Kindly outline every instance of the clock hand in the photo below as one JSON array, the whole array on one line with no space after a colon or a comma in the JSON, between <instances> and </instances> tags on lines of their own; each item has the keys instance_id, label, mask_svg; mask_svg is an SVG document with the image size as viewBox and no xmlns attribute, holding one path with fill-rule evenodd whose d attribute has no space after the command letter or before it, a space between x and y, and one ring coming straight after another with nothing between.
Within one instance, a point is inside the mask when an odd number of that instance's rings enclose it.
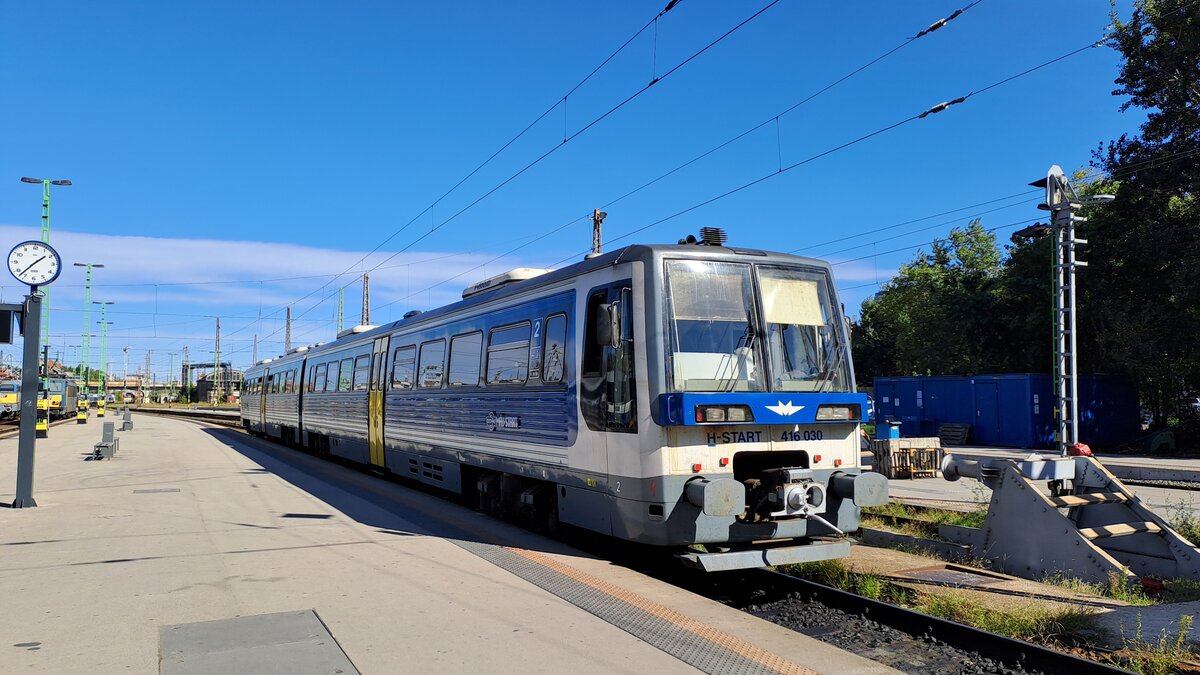
<instances>
[{"instance_id":1,"label":"clock hand","mask_svg":"<svg viewBox=\"0 0 1200 675\"><path fill-rule=\"evenodd\" d=\"M34 266L35 266L43 260L44 260L49 256L43 256L37 260L24 270L20 273L23 274L27 272Z\"/></svg>"}]
</instances>

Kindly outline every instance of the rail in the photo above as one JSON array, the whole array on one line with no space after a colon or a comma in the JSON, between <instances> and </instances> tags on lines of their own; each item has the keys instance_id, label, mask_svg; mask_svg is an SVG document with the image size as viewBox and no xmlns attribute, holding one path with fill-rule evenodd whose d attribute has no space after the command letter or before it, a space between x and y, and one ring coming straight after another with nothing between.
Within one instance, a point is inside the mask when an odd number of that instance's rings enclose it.
<instances>
[{"instance_id":1,"label":"rail","mask_svg":"<svg viewBox=\"0 0 1200 675\"><path fill-rule=\"evenodd\" d=\"M212 409L164 408L152 408L139 407L131 409L135 412L173 417L234 427L241 427L240 411L233 409L226 410Z\"/></svg>"},{"instance_id":2,"label":"rail","mask_svg":"<svg viewBox=\"0 0 1200 675\"><path fill-rule=\"evenodd\" d=\"M801 596L850 614L866 617L916 638L932 638L956 648L973 651L1003 663L1018 666L1025 670L1034 670L1049 673L1072 673L1080 675L1125 673L1129 671L1016 639L992 633L881 601L871 599L811 581L769 570L761 570L760 574L776 586L795 591Z\"/></svg>"}]
</instances>

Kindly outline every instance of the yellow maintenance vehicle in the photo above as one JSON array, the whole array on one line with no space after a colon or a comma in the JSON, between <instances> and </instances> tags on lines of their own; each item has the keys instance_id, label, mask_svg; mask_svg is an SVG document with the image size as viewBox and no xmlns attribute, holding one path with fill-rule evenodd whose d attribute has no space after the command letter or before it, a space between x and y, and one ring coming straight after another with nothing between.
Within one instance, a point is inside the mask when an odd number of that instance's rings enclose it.
<instances>
[{"instance_id":1,"label":"yellow maintenance vehicle","mask_svg":"<svg viewBox=\"0 0 1200 675\"><path fill-rule=\"evenodd\" d=\"M20 404L20 395L21 383L17 379L8 381L0 382L0 420L12 419L19 416Z\"/></svg>"},{"instance_id":2,"label":"yellow maintenance vehicle","mask_svg":"<svg viewBox=\"0 0 1200 675\"><path fill-rule=\"evenodd\" d=\"M78 387L74 381L66 378L50 378L48 382L49 398L49 416L53 419L60 419L76 413L78 398Z\"/></svg>"},{"instance_id":3,"label":"yellow maintenance vehicle","mask_svg":"<svg viewBox=\"0 0 1200 675\"><path fill-rule=\"evenodd\" d=\"M45 395L44 390L37 400L37 416L35 428L36 430L36 437L41 438L47 437L49 424L50 401Z\"/></svg>"}]
</instances>

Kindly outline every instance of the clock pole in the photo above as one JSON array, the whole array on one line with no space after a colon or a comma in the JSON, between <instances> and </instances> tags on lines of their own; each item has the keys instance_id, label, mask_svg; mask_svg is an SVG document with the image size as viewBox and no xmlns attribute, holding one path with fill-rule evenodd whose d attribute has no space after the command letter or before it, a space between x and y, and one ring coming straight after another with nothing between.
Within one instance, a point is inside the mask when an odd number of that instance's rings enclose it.
<instances>
[{"instance_id":1,"label":"clock pole","mask_svg":"<svg viewBox=\"0 0 1200 675\"><path fill-rule=\"evenodd\" d=\"M23 351L20 418L17 469L16 495L11 508L36 507L32 494L37 413L39 342L42 304L42 298L35 285L30 287L30 294L26 297L23 310Z\"/></svg>"}]
</instances>

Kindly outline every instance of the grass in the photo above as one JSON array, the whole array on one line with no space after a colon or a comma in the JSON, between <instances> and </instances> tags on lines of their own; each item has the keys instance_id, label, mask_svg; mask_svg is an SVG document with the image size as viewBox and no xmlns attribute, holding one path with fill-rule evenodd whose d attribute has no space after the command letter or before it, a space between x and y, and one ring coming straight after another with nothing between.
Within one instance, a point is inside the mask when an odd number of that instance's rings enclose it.
<instances>
[{"instance_id":1,"label":"grass","mask_svg":"<svg viewBox=\"0 0 1200 675\"><path fill-rule=\"evenodd\" d=\"M985 631L1031 642L1055 644L1064 644L1076 641L1083 632L1093 628L1095 611L1087 608L1077 607L1055 610L1031 607L1024 608L1019 612L999 611L974 598L949 593L945 594L920 594L917 599L915 609L927 614L971 626Z\"/></svg>"},{"instance_id":2,"label":"grass","mask_svg":"<svg viewBox=\"0 0 1200 675\"><path fill-rule=\"evenodd\" d=\"M1058 611L1028 607L1017 613L1003 612L987 606L979 600L951 593L932 594L915 591L890 582L874 575L854 573L839 559L782 566L779 571L851 592L873 599L881 600L992 632L1033 642L1054 644L1069 642L1093 626L1093 610L1082 608L1070 608Z\"/></svg>"},{"instance_id":3,"label":"grass","mask_svg":"<svg viewBox=\"0 0 1200 675\"><path fill-rule=\"evenodd\" d=\"M981 527L986 519L987 511L986 507L965 511L925 508L920 508L897 502L891 502L881 506L863 508L863 519L873 523L888 525L892 529L907 534L913 534L917 536L936 536L938 526L943 524L974 528Z\"/></svg>"},{"instance_id":4,"label":"grass","mask_svg":"<svg viewBox=\"0 0 1200 675\"><path fill-rule=\"evenodd\" d=\"M1197 518L1191 509L1194 505L1180 501L1168 504L1168 522L1173 529L1194 545L1200 544L1200 518Z\"/></svg>"},{"instance_id":5,"label":"grass","mask_svg":"<svg viewBox=\"0 0 1200 675\"><path fill-rule=\"evenodd\" d=\"M1109 598L1125 602L1135 606L1146 606L1157 604L1160 600L1147 594L1140 586L1131 585L1120 575L1113 573L1109 575L1108 584L1092 583L1060 573L1042 579L1043 583L1058 586L1077 593Z\"/></svg>"},{"instance_id":6,"label":"grass","mask_svg":"<svg viewBox=\"0 0 1200 675\"><path fill-rule=\"evenodd\" d=\"M1148 641L1143 637L1140 616L1135 635L1132 639L1123 637L1124 648L1111 655L1108 660L1114 665L1146 675L1166 675L1183 671L1180 663L1193 660L1200 656L1194 648L1189 646L1186 640L1186 636L1195 618L1189 615L1180 616L1178 628L1173 635L1162 634L1157 641Z\"/></svg>"},{"instance_id":7,"label":"grass","mask_svg":"<svg viewBox=\"0 0 1200 675\"><path fill-rule=\"evenodd\" d=\"M1115 651L1101 651L1089 645L1089 637L1095 633L1095 610L1084 607L1054 609L1026 606L1015 612L998 610L973 597L954 593L926 593L905 588L874 575L855 573L840 560L823 561L780 566L779 571L851 592L873 599L880 600L990 632L1054 648L1060 648L1146 675L1165 675L1190 671L1185 663L1200 657L1196 649L1187 643L1186 637L1193 623L1193 616L1182 616L1177 630L1172 634L1163 634L1156 640L1148 640L1143 635L1140 619L1134 637L1121 636L1123 647ZM1119 576L1114 575L1107 587L1087 584L1078 580L1061 579L1054 582L1084 592L1097 592L1132 600L1149 599L1140 589L1130 589Z\"/></svg>"}]
</instances>

